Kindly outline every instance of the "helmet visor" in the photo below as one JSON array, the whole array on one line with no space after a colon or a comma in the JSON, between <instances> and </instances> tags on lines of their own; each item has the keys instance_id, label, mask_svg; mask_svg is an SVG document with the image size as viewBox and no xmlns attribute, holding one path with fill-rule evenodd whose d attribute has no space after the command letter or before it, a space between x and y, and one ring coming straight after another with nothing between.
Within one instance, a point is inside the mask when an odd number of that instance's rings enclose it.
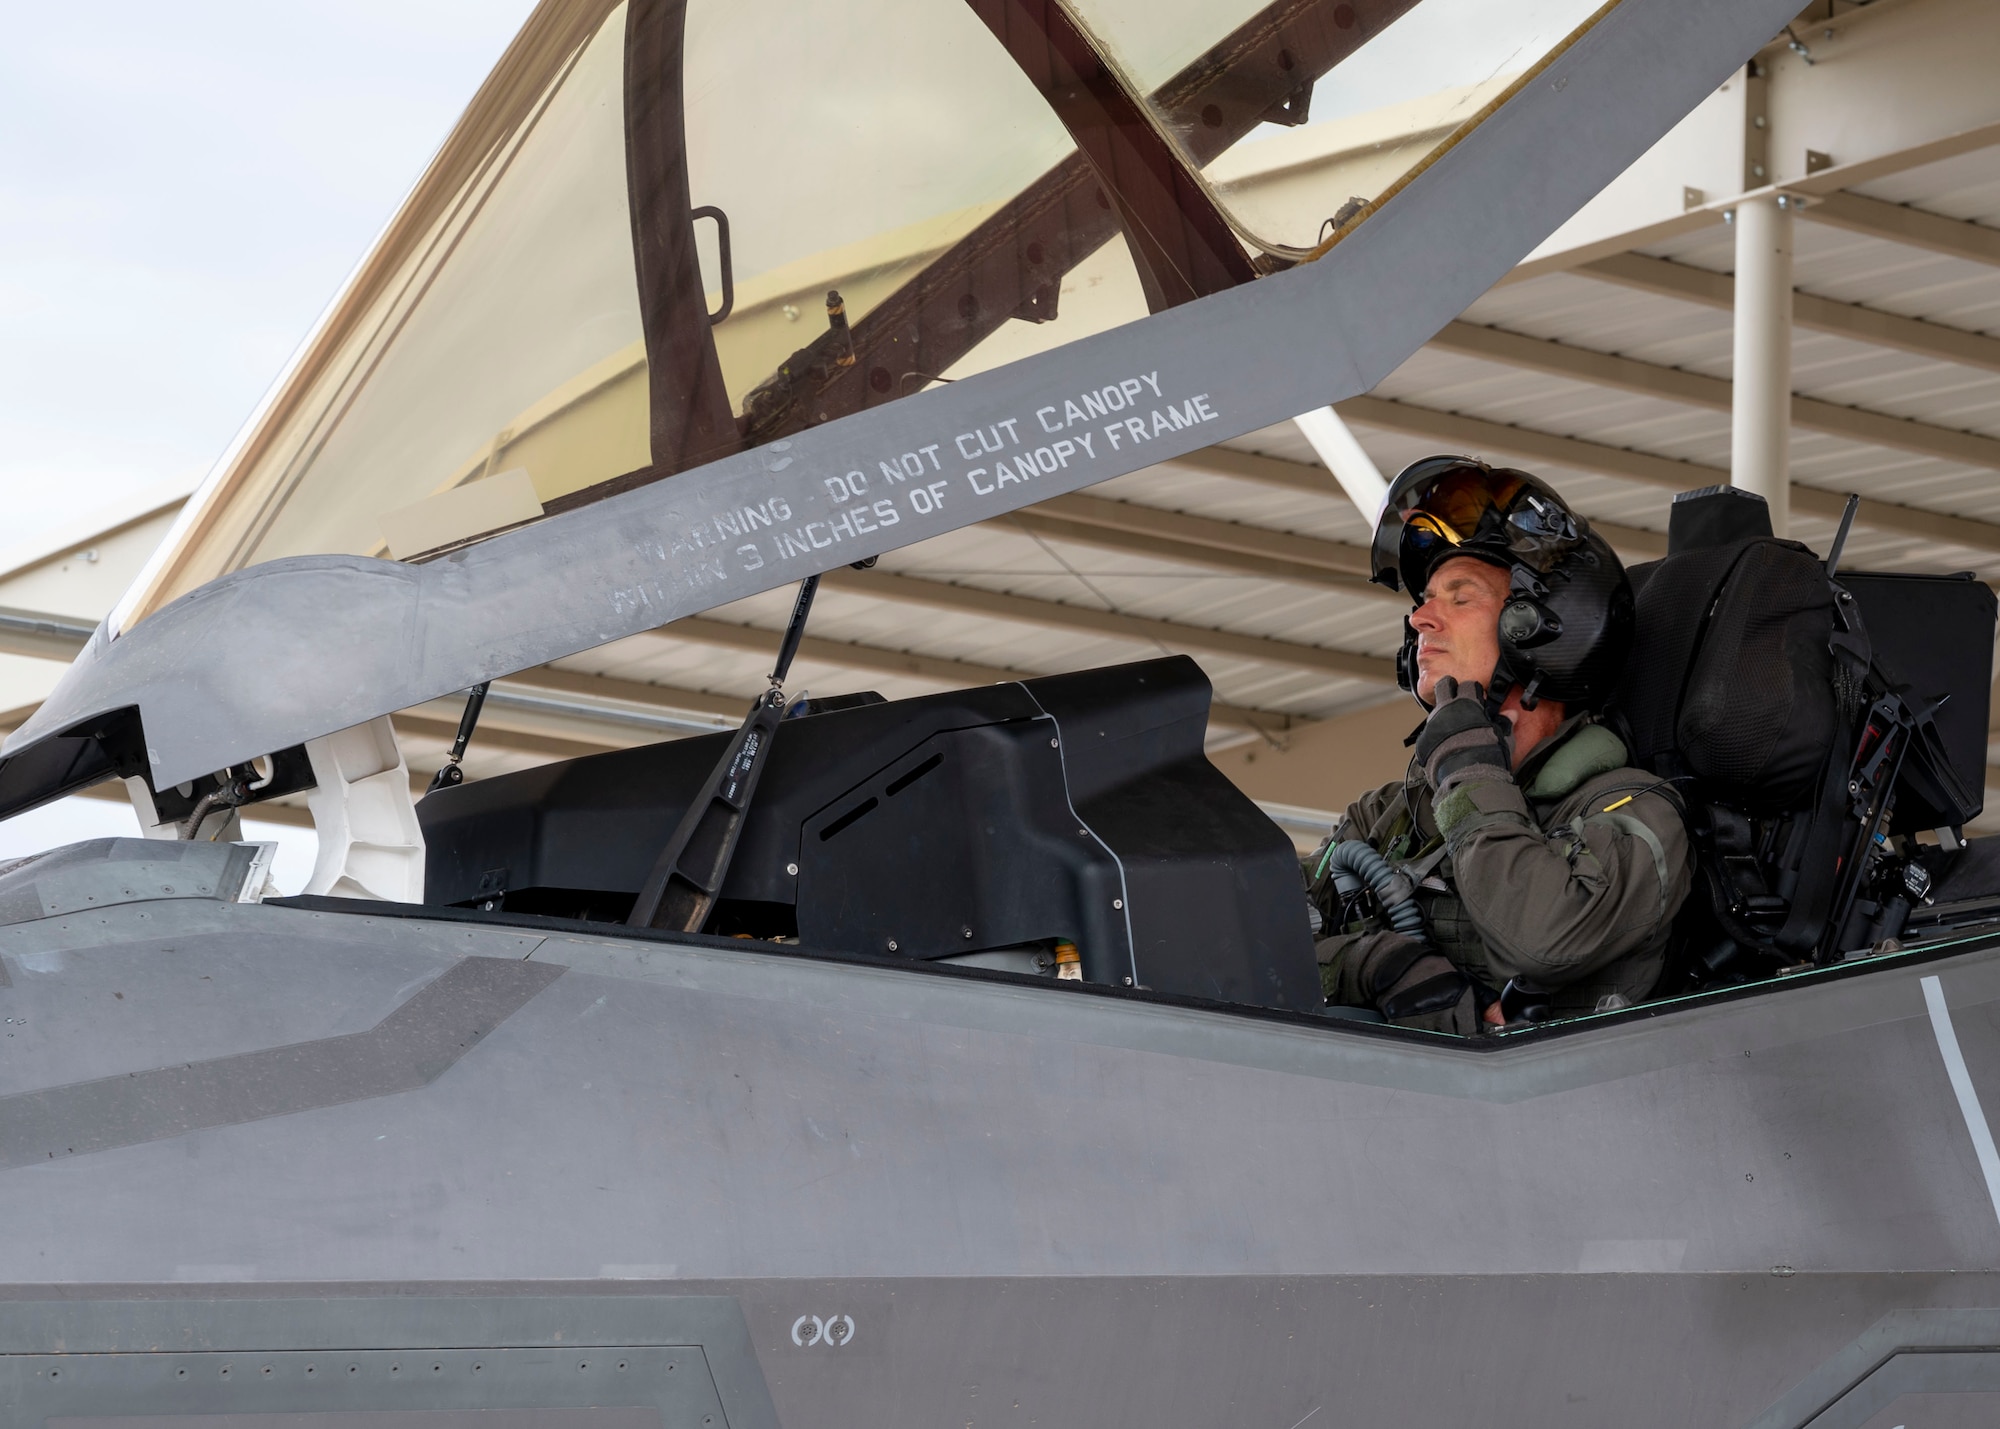
<instances>
[{"instance_id":1,"label":"helmet visor","mask_svg":"<svg viewBox=\"0 0 2000 1429\"><path fill-rule=\"evenodd\" d=\"M1523 565L1544 575L1582 542L1588 528L1545 483L1527 473L1459 457L1438 457L1419 462L1404 471L1392 486L1370 550L1373 580L1419 599L1436 564L1461 553L1508 566Z\"/></svg>"}]
</instances>

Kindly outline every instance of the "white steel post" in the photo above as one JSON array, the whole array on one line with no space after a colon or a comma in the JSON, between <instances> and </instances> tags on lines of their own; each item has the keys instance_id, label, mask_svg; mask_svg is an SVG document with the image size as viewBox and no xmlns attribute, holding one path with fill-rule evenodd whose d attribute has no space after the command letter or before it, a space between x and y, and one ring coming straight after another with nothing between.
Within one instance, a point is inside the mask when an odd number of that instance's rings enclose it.
<instances>
[{"instance_id":1,"label":"white steel post","mask_svg":"<svg viewBox=\"0 0 2000 1429\"><path fill-rule=\"evenodd\" d=\"M1333 408L1329 405L1294 418L1298 429L1306 438L1321 461L1338 482L1364 519L1372 525L1378 521L1387 496L1387 483L1374 463Z\"/></svg>"},{"instance_id":2,"label":"white steel post","mask_svg":"<svg viewBox=\"0 0 2000 1429\"><path fill-rule=\"evenodd\" d=\"M1741 202L1734 211L1735 253L1734 365L1731 458L1731 483L1765 497L1774 531L1780 537L1788 536L1793 296L1792 260L1795 201L1786 195L1769 195Z\"/></svg>"}]
</instances>

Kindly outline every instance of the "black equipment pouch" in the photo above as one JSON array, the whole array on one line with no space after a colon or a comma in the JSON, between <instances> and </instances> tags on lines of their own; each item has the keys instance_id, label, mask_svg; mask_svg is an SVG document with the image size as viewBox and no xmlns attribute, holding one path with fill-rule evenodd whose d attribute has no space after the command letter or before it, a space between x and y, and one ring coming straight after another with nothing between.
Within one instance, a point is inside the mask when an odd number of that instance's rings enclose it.
<instances>
[{"instance_id":1,"label":"black equipment pouch","mask_svg":"<svg viewBox=\"0 0 2000 1429\"><path fill-rule=\"evenodd\" d=\"M1638 632L1620 704L1637 762L1651 770L1674 758L1701 781L1705 792L1752 812L1801 809L1812 801L1839 724L1833 677L1834 592L1820 560L1799 543L1762 537L1673 556L1649 568L1638 598Z\"/></svg>"}]
</instances>

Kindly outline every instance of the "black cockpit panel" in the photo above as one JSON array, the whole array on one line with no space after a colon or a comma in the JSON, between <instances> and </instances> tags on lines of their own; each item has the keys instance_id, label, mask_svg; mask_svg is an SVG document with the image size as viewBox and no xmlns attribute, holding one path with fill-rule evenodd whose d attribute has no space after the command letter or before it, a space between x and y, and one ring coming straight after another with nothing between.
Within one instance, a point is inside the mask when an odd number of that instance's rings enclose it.
<instances>
[{"instance_id":1,"label":"black cockpit panel","mask_svg":"<svg viewBox=\"0 0 2000 1429\"><path fill-rule=\"evenodd\" d=\"M1322 1001L1291 841L1203 755L1211 686L1194 661L1177 657L808 715L781 724L709 931L798 939L806 948L927 959L1074 942L1087 980L1226 1001L1311 1010ZM418 804L428 849L426 902L620 920L730 736L720 733L576 759L437 791Z\"/></svg>"}]
</instances>

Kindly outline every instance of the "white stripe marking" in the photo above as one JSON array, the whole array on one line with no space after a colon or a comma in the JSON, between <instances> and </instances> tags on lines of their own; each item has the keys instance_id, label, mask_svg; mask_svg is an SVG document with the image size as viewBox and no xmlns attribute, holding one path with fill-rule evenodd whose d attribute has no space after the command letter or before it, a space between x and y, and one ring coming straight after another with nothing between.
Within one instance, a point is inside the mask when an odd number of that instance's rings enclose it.
<instances>
[{"instance_id":1,"label":"white stripe marking","mask_svg":"<svg viewBox=\"0 0 2000 1429\"><path fill-rule=\"evenodd\" d=\"M1970 1078L1953 1026L1938 975L1922 977L1922 986L1934 1033L1964 1120L1972 1140L1995 1212L1996 1220L2000 1220L2000 1154Z\"/></svg>"}]
</instances>

